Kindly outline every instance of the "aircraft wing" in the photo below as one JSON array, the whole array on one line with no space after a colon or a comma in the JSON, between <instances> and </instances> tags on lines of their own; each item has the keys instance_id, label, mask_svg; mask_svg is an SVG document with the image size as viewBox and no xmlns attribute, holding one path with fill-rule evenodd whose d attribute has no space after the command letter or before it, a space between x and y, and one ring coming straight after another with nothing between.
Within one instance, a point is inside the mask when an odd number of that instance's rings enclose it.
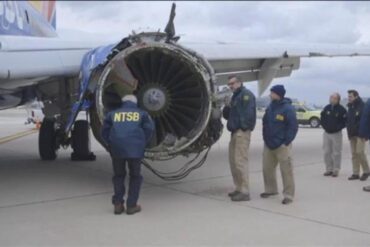
<instances>
[{"instance_id":1,"label":"aircraft wing","mask_svg":"<svg viewBox=\"0 0 370 247\"><path fill-rule=\"evenodd\" d=\"M292 44L260 43L220 43L216 44L204 43L192 43L187 46L203 55L209 60L217 76L218 85L226 85L229 74L236 74L240 76L244 82L253 81L258 81L259 95L264 92L274 78L285 77L290 76L293 70L299 69L300 65L300 58L309 57L319 57L370 56L370 47L368 46L321 44L304 45Z\"/></svg>"},{"instance_id":2,"label":"aircraft wing","mask_svg":"<svg viewBox=\"0 0 370 247\"><path fill-rule=\"evenodd\" d=\"M71 76L78 75L82 58L87 51L96 46L96 44L90 44L86 42L67 41L59 39L53 38L23 37L20 39L14 36L0 36L0 82L19 80L32 79L37 81L37 78L53 77L58 76Z\"/></svg>"},{"instance_id":3,"label":"aircraft wing","mask_svg":"<svg viewBox=\"0 0 370 247\"><path fill-rule=\"evenodd\" d=\"M240 76L244 82L255 81L259 81L259 93L262 94L270 84L274 78L286 77L290 76L293 70L299 69L300 65L300 58L309 57L333 57L356 56L370 56L370 47L350 45L317 44L309 45L265 43L228 43L182 43L187 47L206 57L216 73L218 85L226 85L229 74L236 74ZM51 38L47 39L35 37L23 37L21 41L17 37L11 36L0 36L0 81L5 89L18 86L21 86L13 80L26 80L27 78L37 81L37 78L43 78L61 76L74 76L78 74L83 56L91 49L97 47L102 44L95 42L80 42ZM6 81L12 85L5 85Z\"/></svg>"}]
</instances>

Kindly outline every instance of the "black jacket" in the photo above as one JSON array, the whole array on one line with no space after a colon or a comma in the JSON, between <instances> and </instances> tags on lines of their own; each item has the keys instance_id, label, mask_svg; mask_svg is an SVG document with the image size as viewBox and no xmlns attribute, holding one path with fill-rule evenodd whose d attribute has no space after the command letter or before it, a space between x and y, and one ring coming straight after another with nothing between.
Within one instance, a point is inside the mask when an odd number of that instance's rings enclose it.
<instances>
[{"instance_id":1,"label":"black jacket","mask_svg":"<svg viewBox=\"0 0 370 247\"><path fill-rule=\"evenodd\" d=\"M370 139L370 98L366 103L364 107L363 112L361 119L359 132L359 136L366 139Z\"/></svg>"},{"instance_id":2,"label":"black jacket","mask_svg":"<svg viewBox=\"0 0 370 247\"><path fill-rule=\"evenodd\" d=\"M349 138L354 137L359 137L359 130L361 117L363 112L364 104L364 103L360 97L358 97L352 104L350 103L348 104L347 123L347 130L348 136Z\"/></svg>"},{"instance_id":3,"label":"black jacket","mask_svg":"<svg viewBox=\"0 0 370 247\"><path fill-rule=\"evenodd\" d=\"M321 113L321 124L325 131L330 134L339 132L340 131L344 128L346 127L346 117L347 111L343 106L339 104L334 106L330 104L325 107Z\"/></svg>"},{"instance_id":4,"label":"black jacket","mask_svg":"<svg viewBox=\"0 0 370 247\"><path fill-rule=\"evenodd\" d=\"M226 106L223 110L223 114L224 118L228 120L227 123L227 127L230 132L234 132L239 129L244 130L242 131L248 130L252 131L255 127L256 121L256 102L255 97L251 91L243 86L236 90L233 94L231 101L231 106Z\"/></svg>"}]
</instances>

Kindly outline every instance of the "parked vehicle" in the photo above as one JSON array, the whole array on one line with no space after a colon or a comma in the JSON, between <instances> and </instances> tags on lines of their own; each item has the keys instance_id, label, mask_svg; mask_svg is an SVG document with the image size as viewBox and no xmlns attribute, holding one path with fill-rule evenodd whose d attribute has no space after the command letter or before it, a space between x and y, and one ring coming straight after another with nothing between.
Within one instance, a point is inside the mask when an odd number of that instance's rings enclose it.
<instances>
[{"instance_id":1,"label":"parked vehicle","mask_svg":"<svg viewBox=\"0 0 370 247\"><path fill-rule=\"evenodd\" d=\"M293 105L295 108L297 116L298 123L302 125L309 125L313 128L318 128L320 125L320 116L321 110L314 109L302 103L293 103Z\"/></svg>"}]
</instances>

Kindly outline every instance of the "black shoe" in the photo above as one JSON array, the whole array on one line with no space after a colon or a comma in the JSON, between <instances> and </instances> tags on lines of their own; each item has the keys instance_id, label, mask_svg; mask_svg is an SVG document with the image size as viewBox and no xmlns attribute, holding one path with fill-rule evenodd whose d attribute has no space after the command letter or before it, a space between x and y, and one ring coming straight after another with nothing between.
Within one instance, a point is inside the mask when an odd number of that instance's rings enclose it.
<instances>
[{"instance_id":1,"label":"black shoe","mask_svg":"<svg viewBox=\"0 0 370 247\"><path fill-rule=\"evenodd\" d=\"M282 204L286 205L292 203L293 201L294 200L287 198L285 198L282 200Z\"/></svg>"},{"instance_id":2,"label":"black shoe","mask_svg":"<svg viewBox=\"0 0 370 247\"><path fill-rule=\"evenodd\" d=\"M263 192L265 193L261 193L260 196L262 198L267 198L271 196L277 195L279 193L271 193Z\"/></svg>"},{"instance_id":3,"label":"black shoe","mask_svg":"<svg viewBox=\"0 0 370 247\"><path fill-rule=\"evenodd\" d=\"M232 197L238 194L239 193L241 192L235 190L235 191L228 193L228 196L231 197Z\"/></svg>"},{"instance_id":4,"label":"black shoe","mask_svg":"<svg viewBox=\"0 0 370 247\"><path fill-rule=\"evenodd\" d=\"M327 176L332 176L333 174L333 172L329 171L326 172L322 175Z\"/></svg>"},{"instance_id":5,"label":"black shoe","mask_svg":"<svg viewBox=\"0 0 370 247\"><path fill-rule=\"evenodd\" d=\"M368 192L370 192L370 186L365 186L364 188L363 186L363 191Z\"/></svg>"},{"instance_id":6,"label":"black shoe","mask_svg":"<svg viewBox=\"0 0 370 247\"><path fill-rule=\"evenodd\" d=\"M249 194L247 194L239 192L240 193L238 193L230 198L232 199L230 200L235 201L249 201L250 199L250 198Z\"/></svg>"},{"instance_id":7,"label":"black shoe","mask_svg":"<svg viewBox=\"0 0 370 247\"><path fill-rule=\"evenodd\" d=\"M125 209L122 203L116 203L118 204L114 204L114 213L115 215L119 215L123 213L125 210Z\"/></svg>"},{"instance_id":8,"label":"black shoe","mask_svg":"<svg viewBox=\"0 0 370 247\"><path fill-rule=\"evenodd\" d=\"M141 211L141 206L139 205L137 205L133 207L127 207L126 213L128 214L126 215L132 215L137 213Z\"/></svg>"},{"instance_id":9,"label":"black shoe","mask_svg":"<svg viewBox=\"0 0 370 247\"><path fill-rule=\"evenodd\" d=\"M360 179L359 175L357 175L353 174L352 176L347 179L350 180L356 180Z\"/></svg>"},{"instance_id":10,"label":"black shoe","mask_svg":"<svg viewBox=\"0 0 370 247\"><path fill-rule=\"evenodd\" d=\"M361 177L360 178L361 182L362 181L368 180L366 179L368 178L370 174L368 173L363 173Z\"/></svg>"},{"instance_id":11,"label":"black shoe","mask_svg":"<svg viewBox=\"0 0 370 247\"><path fill-rule=\"evenodd\" d=\"M333 172L332 177L338 177L339 173L337 172Z\"/></svg>"}]
</instances>

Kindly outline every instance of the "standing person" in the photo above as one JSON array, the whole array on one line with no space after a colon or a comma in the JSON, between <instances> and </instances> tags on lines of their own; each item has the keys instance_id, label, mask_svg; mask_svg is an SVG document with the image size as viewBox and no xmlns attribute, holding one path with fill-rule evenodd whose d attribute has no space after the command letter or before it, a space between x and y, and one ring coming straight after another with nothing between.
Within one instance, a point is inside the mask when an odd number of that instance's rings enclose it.
<instances>
[{"instance_id":1,"label":"standing person","mask_svg":"<svg viewBox=\"0 0 370 247\"><path fill-rule=\"evenodd\" d=\"M127 201L127 214L134 214L141 211L141 207L137 203L143 178L141 174L141 160L143 160L145 148L150 140L154 129L154 124L148 113L138 108L136 95L127 95L122 98L122 107L108 113L105 118L102 130L102 137L106 143L110 152L112 160L114 174L112 179L114 188L114 194L112 198L112 202L114 206L114 214L122 214L125 210L124 203L125 187L126 165L128 166L130 179Z\"/></svg>"},{"instance_id":2,"label":"standing person","mask_svg":"<svg viewBox=\"0 0 370 247\"><path fill-rule=\"evenodd\" d=\"M350 142L352 157L353 174L347 179L351 180L355 180L359 179L364 182L369 176L369 167L368 162L365 151L365 144L367 140L360 136L359 130L361 117L363 112L364 103L356 90L348 90L348 101L347 126L347 131ZM363 173L360 178L360 168L362 168Z\"/></svg>"},{"instance_id":3,"label":"standing person","mask_svg":"<svg viewBox=\"0 0 370 247\"><path fill-rule=\"evenodd\" d=\"M291 100L285 97L286 92L283 85L275 85L270 89L271 93L270 94L271 102L266 111L263 117L263 137L265 144L263 154L263 175L265 188L265 192L261 194L262 199L278 194L278 189L276 177L276 168L279 162L284 187L283 192L284 198L282 202L284 204L288 204L292 202L294 197L295 189L292 160L291 155L292 143L295 138L298 131L298 125L294 108Z\"/></svg>"},{"instance_id":4,"label":"standing person","mask_svg":"<svg viewBox=\"0 0 370 247\"><path fill-rule=\"evenodd\" d=\"M339 93L333 93L330 97L330 103L325 107L321 113L321 124L324 129L323 138L324 159L326 166L326 171L323 176L328 176L337 177L339 173L341 167L342 145L343 141L342 135L342 131L346 126L346 115L347 111L340 103L341 97Z\"/></svg>"},{"instance_id":5,"label":"standing person","mask_svg":"<svg viewBox=\"0 0 370 247\"><path fill-rule=\"evenodd\" d=\"M360 131L360 136L366 140L369 140L370 138L370 98L366 103L364 107L363 112L360 123L360 128L359 133ZM363 190L367 192L370 192L370 186L367 186L363 187Z\"/></svg>"},{"instance_id":6,"label":"standing person","mask_svg":"<svg viewBox=\"0 0 370 247\"><path fill-rule=\"evenodd\" d=\"M228 105L224 107L223 112L224 117L227 119L227 128L231 133L231 139L229 145L229 161L232 175L235 187L234 191L228 194L232 201L246 201L250 200L249 191L248 151L250 143L251 135L256 123L256 103L254 94L244 87L241 80L238 76L233 75L229 77L228 86L232 90L233 94L231 101Z\"/></svg>"}]
</instances>

